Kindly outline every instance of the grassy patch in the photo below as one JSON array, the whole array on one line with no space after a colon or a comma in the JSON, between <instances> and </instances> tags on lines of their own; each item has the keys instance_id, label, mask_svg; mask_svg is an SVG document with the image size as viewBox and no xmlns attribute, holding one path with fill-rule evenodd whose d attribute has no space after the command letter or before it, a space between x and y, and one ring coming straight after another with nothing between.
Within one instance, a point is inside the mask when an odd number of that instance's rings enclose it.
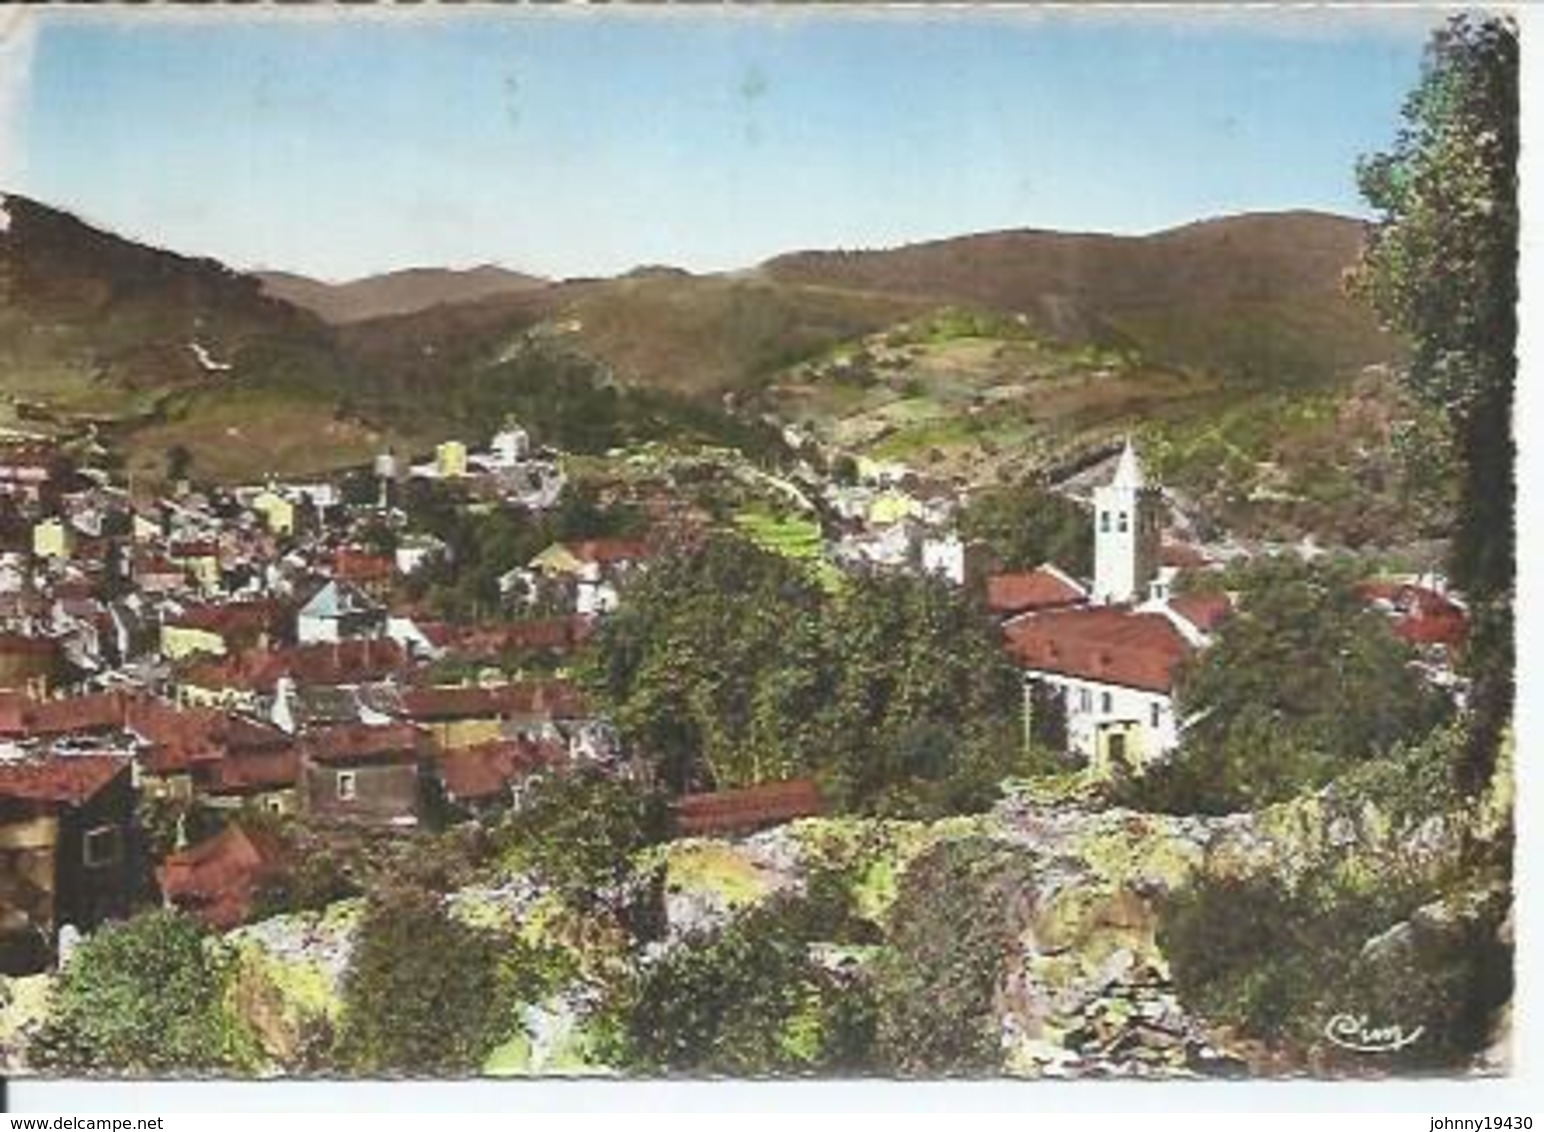
<instances>
[{"instance_id":1,"label":"grassy patch","mask_svg":"<svg viewBox=\"0 0 1544 1132\"><path fill-rule=\"evenodd\" d=\"M269 475L307 475L366 463L389 443L405 449L400 439L338 415L327 401L286 392L254 390L191 398L166 420L134 430L124 441L129 470L140 480L157 481L165 476L168 451L179 444L191 451L193 477L226 483L259 481Z\"/></svg>"},{"instance_id":2,"label":"grassy patch","mask_svg":"<svg viewBox=\"0 0 1544 1132\"><path fill-rule=\"evenodd\" d=\"M647 868L661 860L667 867L667 885L682 891L711 893L730 907L742 907L757 903L771 893L775 886L769 875L736 850L734 846L721 842L698 840L672 842L647 851Z\"/></svg>"},{"instance_id":3,"label":"grassy patch","mask_svg":"<svg viewBox=\"0 0 1544 1132\"><path fill-rule=\"evenodd\" d=\"M491 1052L482 1067L483 1074L492 1077L511 1077L528 1075L531 1071L531 1057L532 1051L530 1039L523 1031L518 1031Z\"/></svg>"},{"instance_id":4,"label":"grassy patch","mask_svg":"<svg viewBox=\"0 0 1544 1132\"><path fill-rule=\"evenodd\" d=\"M752 506L734 514L734 522L739 531L763 549L806 565L816 582L829 593L839 592L844 582L843 574L826 555L822 533L818 523L807 517L775 513L765 508Z\"/></svg>"},{"instance_id":5,"label":"grassy patch","mask_svg":"<svg viewBox=\"0 0 1544 1132\"><path fill-rule=\"evenodd\" d=\"M748 508L737 513L734 517L735 524L744 534L763 549L799 561L807 561L819 558L823 553L823 542L820 527L814 520L800 516L781 515L759 508Z\"/></svg>"}]
</instances>

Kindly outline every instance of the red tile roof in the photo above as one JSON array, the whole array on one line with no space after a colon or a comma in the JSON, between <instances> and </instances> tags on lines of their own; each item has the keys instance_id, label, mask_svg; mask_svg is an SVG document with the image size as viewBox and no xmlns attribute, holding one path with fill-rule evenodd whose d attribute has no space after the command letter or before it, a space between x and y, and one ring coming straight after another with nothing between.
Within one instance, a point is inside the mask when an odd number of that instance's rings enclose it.
<instances>
[{"instance_id":1,"label":"red tile roof","mask_svg":"<svg viewBox=\"0 0 1544 1132\"><path fill-rule=\"evenodd\" d=\"M1184 569L1198 569L1208 566L1211 560L1199 549L1185 544L1162 543L1159 554L1160 565Z\"/></svg>"},{"instance_id":2,"label":"red tile roof","mask_svg":"<svg viewBox=\"0 0 1544 1132\"><path fill-rule=\"evenodd\" d=\"M987 603L990 610L1000 614L1015 614L1038 610L1067 607L1087 601L1087 592L1071 584L1057 573L1042 566L1031 572L995 574L987 578Z\"/></svg>"},{"instance_id":3,"label":"red tile roof","mask_svg":"<svg viewBox=\"0 0 1544 1132\"><path fill-rule=\"evenodd\" d=\"M190 667L185 676L188 683L202 688L235 688L270 692L281 677L289 676L302 685L336 686L377 681L402 670L410 659L403 647L391 639L366 639L305 645L276 650L254 649L217 661L204 662Z\"/></svg>"},{"instance_id":4,"label":"red tile roof","mask_svg":"<svg viewBox=\"0 0 1544 1132\"><path fill-rule=\"evenodd\" d=\"M52 700L35 700L23 693L0 693L0 734L16 737L27 736L49 736L118 730L124 725L127 699L120 693L113 692L70 697Z\"/></svg>"},{"instance_id":5,"label":"red tile roof","mask_svg":"<svg viewBox=\"0 0 1544 1132\"><path fill-rule=\"evenodd\" d=\"M1233 613L1232 601L1226 593L1197 593L1184 595L1171 599L1168 604L1171 609L1204 633L1210 633Z\"/></svg>"},{"instance_id":6,"label":"red tile roof","mask_svg":"<svg viewBox=\"0 0 1544 1132\"><path fill-rule=\"evenodd\" d=\"M595 629L585 617L572 616L477 626L470 629L458 630L436 627L426 633L434 643L443 647L453 656L469 659L497 660L504 652L528 650L571 651L588 640Z\"/></svg>"},{"instance_id":7,"label":"red tile roof","mask_svg":"<svg viewBox=\"0 0 1544 1132\"><path fill-rule=\"evenodd\" d=\"M293 745L270 750L256 751L239 749L227 752L226 756L204 767L207 775L200 780L201 788L212 794L241 794L294 787L299 779L300 762L299 753Z\"/></svg>"},{"instance_id":8,"label":"red tile roof","mask_svg":"<svg viewBox=\"0 0 1544 1132\"><path fill-rule=\"evenodd\" d=\"M513 716L539 716L549 718L581 718L585 713L584 698L575 684L563 680L548 680L485 686L438 686L411 688L404 691L401 698L404 715L419 720L443 720L481 718L507 718Z\"/></svg>"},{"instance_id":9,"label":"red tile roof","mask_svg":"<svg viewBox=\"0 0 1544 1132\"><path fill-rule=\"evenodd\" d=\"M0 735L17 736L25 733L25 720L34 702L30 696L23 692L15 691L0 691Z\"/></svg>"},{"instance_id":10,"label":"red tile roof","mask_svg":"<svg viewBox=\"0 0 1544 1132\"><path fill-rule=\"evenodd\" d=\"M131 761L127 756L107 755L50 755L30 758L0 760L0 798L78 806L88 801L130 768Z\"/></svg>"},{"instance_id":11,"label":"red tile roof","mask_svg":"<svg viewBox=\"0 0 1544 1132\"><path fill-rule=\"evenodd\" d=\"M1124 607L1099 607L1048 612L1024 618L1006 627L1006 645L1011 655L1025 668L1148 691L1171 693L1179 665L1194 651L1179 630L1161 613L1135 613Z\"/></svg>"},{"instance_id":12,"label":"red tile roof","mask_svg":"<svg viewBox=\"0 0 1544 1132\"><path fill-rule=\"evenodd\" d=\"M427 749L427 736L419 729L405 722L378 726L359 724L342 724L314 730L302 736L302 747L307 758L318 763L385 762L416 761Z\"/></svg>"},{"instance_id":13,"label":"red tile roof","mask_svg":"<svg viewBox=\"0 0 1544 1132\"><path fill-rule=\"evenodd\" d=\"M188 540L171 543L167 550L168 556L174 560L181 558L189 559L194 558L209 558L218 556L219 547L216 542L211 540Z\"/></svg>"},{"instance_id":14,"label":"red tile roof","mask_svg":"<svg viewBox=\"0 0 1544 1132\"><path fill-rule=\"evenodd\" d=\"M57 654L61 651L60 640L50 637L37 637L15 632L0 631L0 656L19 656L24 655L35 656Z\"/></svg>"},{"instance_id":15,"label":"red tile roof","mask_svg":"<svg viewBox=\"0 0 1544 1132\"><path fill-rule=\"evenodd\" d=\"M603 538L563 544L579 561L602 563L611 563L646 559L650 553L646 543L640 540L609 538Z\"/></svg>"},{"instance_id":16,"label":"red tile roof","mask_svg":"<svg viewBox=\"0 0 1544 1132\"><path fill-rule=\"evenodd\" d=\"M38 735L68 734L95 731L111 731L121 729L125 723L128 699L120 693L111 692L40 701L34 705L27 720L28 733Z\"/></svg>"},{"instance_id":17,"label":"red tile roof","mask_svg":"<svg viewBox=\"0 0 1544 1132\"><path fill-rule=\"evenodd\" d=\"M263 884L282 873L290 852L281 840L272 834L233 823L213 837L167 858L156 870L157 880L166 899L181 906L216 930L227 931L250 918L253 901Z\"/></svg>"},{"instance_id":18,"label":"red tile roof","mask_svg":"<svg viewBox=\"0 0 1544 1132\"><path fill-rule=\"evenodd\" d=\"M440 774L447 796L456 801L479 801L504 795L513 782L536 771L560 765L566 760L567 752L562 743L555 741L512 740L495 742L441 752L439 759Z\"/></svg>"},{"instance_id":19,"label":"red tile roof","mask_svg":"<svg viewBox=\"0 0 1544 1132\"><path fill-rule=\"evenodd\" d=\"M746 831L803 817L817 815L823 811L823 801L817 784L811 779L795 779L739 789L683 796L673 806L677 830L684 835L716 834Z\"/></svg>"},{"instance_id":20,"label":"red tile roof","mask_svg":"<svg viewBox=\"0 0 1544 1132\"><path fill-rule=\"evenodd\" d=\"M333 558L333 575L338 578L358 583L366 583L392 579L395 573L395 561L390 557L373 555L354 548L345 548L337 551Z\"/></svg>"},{"instance_id":21,"label":"red tile roof","mask_svg":"<svg viewBox=\"0 0 1544 1132\"><path fill-rule=\"evenodd\" d=\"M1463 608L1444 594L1425 586L1389 580L1379 579L1361 583L1356 590L1365 601L1382 603L1388 607L1394 618L1394 632L1403 640L1412 645L1442 645L1456 649L1463 645L1468 635L1468 616Z\"/></svg>"},{"instance_id":22,"label":"red tile roof","mask_svg":"<svg viewBox=\"0 0 1544 1132\"><path fill-rule=\"evenodd\" d=\"M276 632L287 620L287 612L280 602L269 600L260 600L219 605L202 605L189 607L181 614L164 618L163 624L184 628L201 630L221 635L253 635Z\"/></svg>"},{"instance_id":23,"label":"red tile roof","mask_svg":"<svg viewBox=\"0 0 1544 1132\"><path fill-rule=\"evenodd\" d=\"M126 725L149 745L143 760L147 769L160 775L184 772L231 757L250 755L279 755L292 744L290 738L276 727L214 709L184 709L162 701L138 700L130 702Z\"/></svg>"}]
</instances>

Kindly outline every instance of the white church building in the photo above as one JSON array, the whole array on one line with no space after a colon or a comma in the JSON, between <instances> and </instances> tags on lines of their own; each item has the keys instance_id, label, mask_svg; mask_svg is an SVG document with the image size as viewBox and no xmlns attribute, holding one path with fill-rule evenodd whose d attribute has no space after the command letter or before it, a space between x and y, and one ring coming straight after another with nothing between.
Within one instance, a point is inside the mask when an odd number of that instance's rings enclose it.
<instances>
[{"instance_id":1,"label":"white church building","mask_svg":"<svg viewBox=\"0 0 1544 1132\"><path fill-rule=\"evenodd\" d=\"M1085 600L1056 608L1030 611L1005 623L1008 650L1023 668L1027 734L1037 701L1045 711L1046 692L1060 698L1065 707L1067 749L1100 773L1135 769L1172 751L1180 740L1173 693L1180 665L1209 641L1208 634L1230 609L1223 595L1172 596L1175 569L1161 565L1161 491L1148 484L1135 450L1128 442L1121 452L1111 481L1093 491L1094 575Z\"/></svg>"}]
</instances>

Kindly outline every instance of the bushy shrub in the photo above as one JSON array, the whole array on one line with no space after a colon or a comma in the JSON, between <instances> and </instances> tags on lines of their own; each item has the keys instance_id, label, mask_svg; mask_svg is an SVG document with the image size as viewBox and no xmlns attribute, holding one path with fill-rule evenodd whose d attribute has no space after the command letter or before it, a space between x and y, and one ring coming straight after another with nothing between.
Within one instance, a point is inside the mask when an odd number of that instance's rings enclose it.
<instances>
[{"instance_id":1,"label":"bushy shrub","mask_svg":"<svg viewBox=\"0 0 1544 1132\"><path fill-rule=\"evenodd\" d=\"M174 912L156 911L102 928L78 947L61 973L52 996L50 1014L29 1048L29 1059L39 1068L77 1073L170 1074L238 1069L244 1065L252 1044L226 1004L230 970L217 945L196 921Z\"/></svg>"},{"instance_id":2,"label":"bushy shrub","mask_svg":"<svg viewBox=\"0 0 1544 1132\"><path fill-rule=\"evenodd\" d=\"M1461 914L1418 910L1430 894L1381 876L1376 883L1353 883L1343 871L1325 865L1292 884L1272 872L1245 878L1208 878L1174 896L1164 910L1158 941L1169 959L1177 991L1187 1007L1300 1063L1380 1070L1457 1069L1485 1045L1495 1011L1511 993L1511 953L1497 933L1506 902L1493 900ZM1356 1019L1368 1031L1391 1026L1416 1038L1404 1047L1377 1053L1348 1050L1328 1034L1336 1019ZM1357 1038L1341 1032L1341 1044Z\"/></svg>"},{"instance_id":3,"label":"bushy shrub","mask_svg":"<svg viewBox=\"0 0 1544 1132\"><path fill-rule=\"evenodd\" d=\"M613 1005L617 1021L612 1055L626 1067L642 1071L752 1076L862 1071L869 1067L875 1014L861 972L829 970L814 959L810 947L826 922L800 896L774 897L720 928L695 932L640 968Z\"/></svg>"},{"instance_id":4,"label":"bushy shrub","mask_svg":"<svg viewBox=\"0 0 1544 1132\"><path fill-rule=\"evenodd\" d=\"M493 1048L516 1028L516 969L506 963L514 943L452 919L438 896L417 888L401 887L373 892L358 931L343 982L343 1009L340 1051L345 1066L362 1074L461 1075L477 1071Z\"/></svg>"},{"instance_id":5,"label":"bushy shrub","mask_svg":"<svg viewBox=\"0 0 1544 1132\"><path fill-rule=\"evenodd\" d=\"M546 778L529 790L520 808L509 815L493 837L506 866L531 870L579 907L589 906L608 894L619 895L631 878L631 858L641 849L663 838L669 816L660 795L637 783L619 780L598 771L581 771L573 774Z\"/></svg>"},{"instance_id":6,"label":"bushy shrub","mask_svg":"<svg viewBox=\"0 0 1544 1132\"><path fill-rule=\"evenodd\" d=\"M1354 576L1344 567L1314 567L1283 559L1252 564L1234 579L1241 588L1239 611L1218 629L1214 645L1196 654L1181 670L1177 692L1181 711L1188 720L1180 750L1139 779L1116 788L1121 800L1136 807L1180 813L1222 813L1260 808L1318 787L1363 762L1424 739L1451 713L1451 705L1410 666L1415 654L1393 634L1385 615L1367 606L1353 591Z\"/></svg>"}]
</instances>

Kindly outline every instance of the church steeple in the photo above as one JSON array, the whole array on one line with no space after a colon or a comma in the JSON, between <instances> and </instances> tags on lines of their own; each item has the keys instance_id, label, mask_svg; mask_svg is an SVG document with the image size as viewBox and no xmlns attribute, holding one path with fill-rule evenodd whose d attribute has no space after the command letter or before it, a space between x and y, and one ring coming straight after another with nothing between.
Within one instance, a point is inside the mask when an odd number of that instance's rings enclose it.
<instances>
[{"instance_id":1,"label":"church steeple","mask_svg":"<svg viewBox=\"0 0 1544 1132\"><path fill-rule=\"evenodd\" d=\"M1147 486L1146 478L1136 451L1128 438L1121 452L1110 483L1094 491L1095 555L1094 601L1103 605L1142 601L1157 569L1159 533L1156 490Z\"/></svg>"},{"instance_id":2,"label":"church steeple","mask_svg":"<svg viewBox=\"0 0 1544 1132\"><path fill-rule=\"evenodd\" d=\"M1120 454L1115 472L1109 486L1131 490L1140 490L1146 487L1145 474L1132 444L1128 436Z\"/></svg>"}]
</instances>

